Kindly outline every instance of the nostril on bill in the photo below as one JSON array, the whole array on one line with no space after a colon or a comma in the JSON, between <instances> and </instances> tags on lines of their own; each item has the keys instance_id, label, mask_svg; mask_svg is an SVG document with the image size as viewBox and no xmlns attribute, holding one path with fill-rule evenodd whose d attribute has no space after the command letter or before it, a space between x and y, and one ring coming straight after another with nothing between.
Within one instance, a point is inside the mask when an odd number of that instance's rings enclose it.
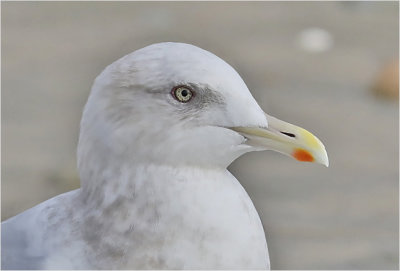
<instances>
[{"instance_id":1,"label":"nostril on bill","mask_svg":"<svg viewBox=\"0 0 400 271\"><path fill-rule=\"evenodd\" d=\"M281 131L279 132L287 136L294 138L296 137L293 133L283 132Z\"/></svg>"}]
</instances>

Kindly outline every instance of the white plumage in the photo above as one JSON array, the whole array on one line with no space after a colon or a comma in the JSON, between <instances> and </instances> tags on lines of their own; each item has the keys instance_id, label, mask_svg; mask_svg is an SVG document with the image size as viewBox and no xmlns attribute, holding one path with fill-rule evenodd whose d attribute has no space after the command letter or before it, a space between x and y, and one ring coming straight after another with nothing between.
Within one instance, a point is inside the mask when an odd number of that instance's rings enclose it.
<instances>
[{"instance_id":1,"label":"white plumage","mask_svg":"<svg viewBox=\"0 0 400 271\"><path fill-rule=\"evenodd\" d=\"M325 150L321 142L304 129L282 122L265 114L254 100L242 79L231 66L211 53L191 45L179 43L159 43L136 51L111 64L96 78L82 117L78 151L78 164L82 187L48 200L2 223L2 269L232 269L269 269L269 258L262 224L251 200L238 181L225 168L239 156L249 151L271 149L293 156L299 160L328 163ZM173 95L176 86L183 86L194 95L188 102L181 102ZM299 156L298 152L311 156Z\"/></svg>"}]
</instances>

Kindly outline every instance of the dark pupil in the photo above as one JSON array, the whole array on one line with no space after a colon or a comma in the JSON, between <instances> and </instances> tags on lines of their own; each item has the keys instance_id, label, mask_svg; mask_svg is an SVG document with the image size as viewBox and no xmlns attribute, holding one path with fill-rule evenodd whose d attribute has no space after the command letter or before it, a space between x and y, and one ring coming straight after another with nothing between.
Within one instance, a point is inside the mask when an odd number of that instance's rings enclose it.
<instances>
[{"instance_id":1,"label":"dark pupil","mask_svg":"<svg viewBox=\"0 0 400 271\"><path fill-rule=\"evenodd\" d=\"M182 90L181 94L184 98L185 97L188 95L188 92L185 88L184 90Z\"/></svg>"}]
</instances>

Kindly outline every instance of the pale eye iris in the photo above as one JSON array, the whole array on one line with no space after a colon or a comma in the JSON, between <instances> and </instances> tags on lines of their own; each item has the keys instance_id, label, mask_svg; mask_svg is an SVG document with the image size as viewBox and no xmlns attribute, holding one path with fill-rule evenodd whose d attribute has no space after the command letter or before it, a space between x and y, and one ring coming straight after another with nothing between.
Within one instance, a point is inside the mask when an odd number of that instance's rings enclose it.
<instances>
[{"instance_id":1,"label":"pale eye iris","mask_svg":"<svg viewBox=\"0 0 400 271\"><path fill-rule=\"evenodd\" d=\"M193 96L193 94L192 90L187 87L183 86L181 86L173 89L172 93L176 100L177 100L180 102L185 103L189 101Z\"/></svg>"}]
</instances>

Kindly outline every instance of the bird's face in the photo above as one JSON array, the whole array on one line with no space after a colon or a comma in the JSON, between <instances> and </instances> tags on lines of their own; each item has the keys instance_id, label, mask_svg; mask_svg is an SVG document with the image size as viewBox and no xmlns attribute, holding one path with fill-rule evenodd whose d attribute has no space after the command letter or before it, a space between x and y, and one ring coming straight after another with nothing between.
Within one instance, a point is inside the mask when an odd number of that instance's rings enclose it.
<instances>
[{"instance_id":1,"label":"bird's face","mask_svg":"<svg viewBox=\"0 0 400 271\"><path fill-rule=\"evenodd\" d=\"M180 43L162 43L146 47L124 57L107 67L96 80L83 115L80 141L96 142L105 155L121 156L133 162L157 163L175 165L195 165L211 167L226 167L235 159L246 152L258 150L274 150L291 156L301 161L319 162L328 166L328 160L324 146L318 139L306 130L279 120L264 113L252 96L244 82L234 69L221 59L210 53L194 46Z\"/></svg>"}]
</instances>

